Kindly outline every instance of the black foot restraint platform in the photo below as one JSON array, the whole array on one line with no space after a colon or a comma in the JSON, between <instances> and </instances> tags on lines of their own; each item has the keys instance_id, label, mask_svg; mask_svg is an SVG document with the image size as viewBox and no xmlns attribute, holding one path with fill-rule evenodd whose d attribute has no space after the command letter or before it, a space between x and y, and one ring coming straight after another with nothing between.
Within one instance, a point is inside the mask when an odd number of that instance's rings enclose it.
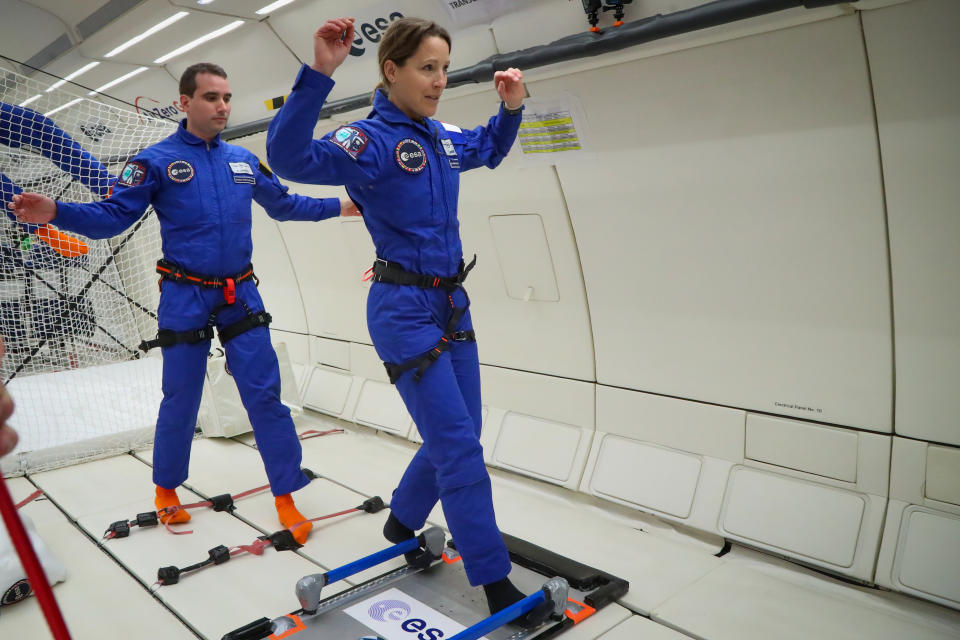
<instances>
[{"instance_id":1,"label":"black foot restraint platform","mask_svg":"<svg viewBox=\"0 0 960 640\"><path fill-rule=\"evenodd\" d=\"M414 637L429 640L518 640L554 638L628 592L628 582L513 537L504 535L513 565L509 578L520 590L531 595L490 617L482 589L470 587L459 555L452 543L446 543L443 530L434 526L411 539L328 572L306 576L296 583L296 592L301 608L286 616L273 619L263 618L224 635L222 640L257 640L265 638L292 638L296 640L409 640ZM402 555L407 557L407 565L327 598L321 598L323 587ZM523 627L512 621L523 619Z\"/></svg>"}]
</instances>

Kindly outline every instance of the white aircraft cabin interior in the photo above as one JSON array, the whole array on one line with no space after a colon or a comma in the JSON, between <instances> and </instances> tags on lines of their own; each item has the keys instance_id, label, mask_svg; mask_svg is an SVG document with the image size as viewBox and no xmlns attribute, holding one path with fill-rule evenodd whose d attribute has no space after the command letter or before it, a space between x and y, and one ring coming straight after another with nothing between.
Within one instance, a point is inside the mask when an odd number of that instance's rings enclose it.
<instances>
[{"instance_id":1,"label":"white aircraft cabin interior","mask_svg":"<svg viewBox=\"0 0 960 640\"><path fill-rule=\"evenodd\" d=\"M173 134L183 116L177 81L189 64L209 61L226 69L233 108L221 140L250 150L268 169L267 128L288 97L301 65L313 61L313 34L329 17L355 17L356 33L314 130L315 139L367 116L378 77L377 46L392 21L412 16L434 20L452 36L451 66L436 118L468 130L485 124L500 108L493 71L520 67L527 93L519 137L499 167L462 173L458 222L465 260L478 259L466 282L479 349L483 410L481 441L500 530L518 543L601 577L595 586L577 586L586 615L564 607L537 630L503 624L481 636L489 640L557 637L563 640L960 640L960 1L940 0L0 0L0 166L3 206L22 190L73 203L102 200L85 172L94 161L116 178L135 154ZM37 229L0 215L0 333L6 348L0 374L17 408L8 421L20 443L0 460L5 483L40 561L69 634L65 636L29 581L13 536L0 534L0 638L390 640L462 637L487 614L428 629L420 618L336 626L389 574L391 589L418 581L418 605L447 620L484 593L466 582L453 554L423 571L396 555L323 587L322 614L297 601L302 577L339 571L392 545L381 534L389 510L355 510L377 496L386 503L423 439L377 354L367 327L368 272L377 256L362 217L279 222L252 204L252 258L280 365L282 400L294 417L311 483L293 495L305 517L319 519L303 547L285 550L269 537L280 527L253 432L219 341L212 342L182 503L199 503L187 525L154 526L152 438L161 400L162 351L137 348L157 335L159 224L152 207L131 228L109 239L75 238L77 252L51 250L56 225ZM345 188L280 180L293 194L346 198ZM74 141L74 155L49 150L51 136ZM426 522L450 538L440 503ZM531 581L553 577L514 558ZM237 499L230 509L210 508L225 493ZM164 568L178 568L178 580L160 579ZM438 574L454 587L428 587Z\"/></svg>"}]
</instances>

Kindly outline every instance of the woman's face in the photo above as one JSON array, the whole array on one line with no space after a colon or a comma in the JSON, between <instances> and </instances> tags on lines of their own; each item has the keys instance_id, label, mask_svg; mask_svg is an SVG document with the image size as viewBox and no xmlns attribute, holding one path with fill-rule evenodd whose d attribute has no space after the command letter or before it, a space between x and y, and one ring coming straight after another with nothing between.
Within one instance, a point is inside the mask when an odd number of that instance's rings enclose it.
<instances>
[{"instance_id":1,"label":"woman's face","mask_svg":"<svg viewBox=\"0 0 960 640\"><path fill-rule=\"evenodd\" d=\"M423 40L414 54L401 67L389 59L384 66L384 72L390 82L389 95L390 100L411 119L431 117L436 113L439 99L446 86L450 50L445 40L436 36L429 36Z\"/></svg>"}]
</instances>

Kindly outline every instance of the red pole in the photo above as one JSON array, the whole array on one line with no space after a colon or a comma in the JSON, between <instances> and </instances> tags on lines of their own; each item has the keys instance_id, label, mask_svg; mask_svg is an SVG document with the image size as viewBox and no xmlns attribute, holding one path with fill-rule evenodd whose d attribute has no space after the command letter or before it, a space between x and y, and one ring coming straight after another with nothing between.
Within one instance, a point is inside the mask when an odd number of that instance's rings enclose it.
<instances>
[{"instance_id":1,"label":"red pole","mask_svg":"<svg viewBox=\"0 0 960 640\"><path fill-rule=\"evenodd\" d=\"M41 565L22 523L2 475L0 475L0 512L14 546L26 571L28 579L39 601L42 610L55 640L70 640L70 635Z\"/></svg>"}]
</instances>

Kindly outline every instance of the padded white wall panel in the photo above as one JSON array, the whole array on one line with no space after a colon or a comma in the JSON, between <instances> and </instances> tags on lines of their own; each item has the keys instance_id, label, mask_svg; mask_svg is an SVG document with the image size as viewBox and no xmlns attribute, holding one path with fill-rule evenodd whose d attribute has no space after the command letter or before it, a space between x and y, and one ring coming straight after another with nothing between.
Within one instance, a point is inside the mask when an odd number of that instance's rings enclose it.
<instances>
[{"instance_id":1,"label":"padded white wall panel","mask_svg":"<svg viewBox=\"0 0 960 640\"><path fill-rule=\"evenodd\" d=\"M347 402L354 382L354 377L348 373L321 366L314 366L312 370L304 394L304 405L321 412L340 417L344 415L348 406Z\"/></svg>"},{"instance_id":2,"label":"padded white wall panel","mask_svg":"<svg viewBox=\"0 0 960 640\"><path fill-rule=\"evenodd\" d=\"M465 284L473 303L471 309L478 334L480 359L483 363L590 381L594 379L594 358L589 316L576 245L559 183L552 167L518 167L518 158L509 158L493 172L483 168L462 174L460 204L461 233L466 259L476 252L479 261ZM514 243L524 243L540 247L538 254L528 256L529 263L524 270L523 256L509 246L497 245L490 216L523 214L539 216L543 228L524 226L522 232L530 234L512 239ZM513 280L516 287L532 285L536 288L528 301L511 295L510 284ZM488 96L480 95L468 99L485 105L489 104ZM492 115L495 105L490 104L486 116ZM459 105L469 98L453 101ZM461 125L465 120L453 119Z\"/></svg>"},{"instance_id":3,"label":"padded white wall panel","mask_svg":"<svg viewBox=\"0 0 960 640\"><path fill-rule=\"evenodd\" d=\"M559 301L559 296L552 257L550 253L544 230L542 218L537 214L516 214L512 215L496 215L489 218L490 227L507 296L515 300L554 302Z\"/></svg>"},{"instance_id":4,"label":"padded white wall panel","mask_svg":"<svg viewBox=\"0 0 960 640\"><path fill-rule=\"evenodd\" d=\"M498 466L543 479L549 482L574 488L579 484L584 463L589 450L589 441L593 431L572 425L563 424L513 412L507 412L502 421L491 462Z\"/></svg>"},{"instance_id":5,"label":"padded white wall panel","mask_svg":"<svg viewBox=\"0 0 960 640\"><path fill-rule=\"evenodd\" d=\"M595 385L579 381L540 375L528 372L481 365L482 394L484 402L490 406L590 429L595 427Z\"/></svg>"},{"instance_id":6,"label":"padded white wall panel","mask_svg":"<svg viewBox=\"0 0 960 640\"><path fill-rule=\"evenodd\" d=\"M557 166L577 238L589 297L599 383L884 431L891 431L891 342L884 214L869 84L857 18L839 18L529 85L537 98L571 90L578 95L591 122L617 122L625 106L638 115L636 127L592 127L592 149L601 155L592 161Z\"/></svg>"},{"instance_id":7,"label":"padded white wall panel","mask_svg":"<svg viewBox=\"0 0 960 640\"><path fill-rule=\"evenodd\" d=\"M735 467L732 471L720 522L720 530L730 536L764 548L801 557L818 564L826 564L842 569L852 568L866 512L869 504L865 496L742 467Z\"/></svg>"},{"instance_id":8,"label":"padded white wall panel","mask_svg":"<svg viewBox=\"0 0 960 640\"><path fill-rule=\"evenodd\" d=\"M579 485L590 449L595 423L595 397L594 384L483 365L481 369L483 399L485 403L485 423L481 438L487 463L573 489Z\"/></svg>"},{"instance_id":9,"label":"padded white wall panel","mask_svg":"<svg viewBox=\"0 0 960 640\"><path fill-rule=\"evenodd\" d=\"M587 484L588 491L594 494L680 518L686 518L690 515L702 465L701 456L607 434L598 435L596 466Z\"/></svg>"},{"instance_id":10,"label":"padded white wall panel","mask_svg":"<svg viewBox=\"0 0 960 640\"><path fill-rule=\"evenodd\" d=\"M382 382L388 382L389 378L384 367L382 362L373 347L369 345L359 344L351 342L349 345L351 370L353 374L362 378L376 380Z\"/></svg>"},{"instance_id":11,"label":"padded white wall panel","mask_svg":"<svg viewBox=\"0 0 960 640\"><path fill-rule=\"evenodd\" d=\"M878 561L876 580L879 584L960 610L960 516L941 512L897 500L891 502L888 513L883 545Z\"/></svg>"},{"instance_id":12,"label":"padded white wall panel","mask_svg":"<svg viewBox=\"0 0 960 640\"><path fill-rule=\"evenodd\" d=\"M311 337L311 348L312 362L347 371L351 371L350 357L351 347L351 343L347 342L316 337Z\"/></svg>"},{"instance_id":13,"label":"padded white wall panel","mask_svg":"<svg viewBox=\"0 0 960 640\"><path fill-rule=\"evenodd\" d=\"M854 431L753 414L747 414L745 457L758 461L854 483L857 479L858 434Z\"/></svg>"},{"instance_id":14,"label":"padded white wall panel","mask_svg":"<svg viewBox=\"0 0 960 640\"><path fill-rule=\"evenodd\" d=\"M925 442L896 437L893 441L889 503L875 578L877 583L895 590L902 591L960 610L960 537L960 505L943 500L954 498L952 478L955 474L955 449L931 445Z\"/></svg>"},{"instance_id":15,"label":"padded white wall panel","mask_svg":"<svg viewBox=\"0 0 960 640\"><path fill-rule=\"evenodd\" d=\"M745 412L738 410L597 385L597 431L616 434L636 440L654 443L675 449L738 462L743 462Z\"/></svg>"},{"instance_id":16,"label":"padded white wall panel","mask_svg":"<svg viewBox=\"0 0 960 640\"><path fill-rule=\"evenodd\" d=\"M357 268L359 261L355 259L348 240L348 229L358 223L343 223L339 218L320 222L286 222L280 226L292 259L297 270L305 307L312 334L348 341L371 344L366 327L365 303L368 286L360 282L362 274ZM297 192L317 195L336 196L329 187L309 187L297 185Z\"/></svg>"},{"instance_id":17,"label":"padded white wall panel","mask_svg":"<svg viewBox=\"0 0 960 640\"><path fill-rule=\"evenodd\" d=\"M413 422L396 388L391 384L368 379L363 381L353 418L355 422L404 437L408 436Z\"/></svg>"},{"instance_id":18,"label":"padded white wall panel","mask_svg":"<svg viewBox=\"0 0 960 640\"><path fill-rule=\"evenodd\" d=\"M925 495L932 500L936 500L960 506L960 449L932 445L927 448L927 465L925 479Z\"/></svg>"},{"instance_id":19,"label":"padded white wall panel","mask_svg":"<svg viewBox=\"0 0 960 640\"><path fill-rule=\"evenodd\" d=\"M922 0L863 13L863 25L874 87L888 209L893 286L897 379L896 432L910 437L960 446L960 343L960 291L956 277L960 269L960 218L957 214L960 197L960 154L956 151L960 145L960 43L960 4L951 0Z\"/></svg>"}]
</instances>

